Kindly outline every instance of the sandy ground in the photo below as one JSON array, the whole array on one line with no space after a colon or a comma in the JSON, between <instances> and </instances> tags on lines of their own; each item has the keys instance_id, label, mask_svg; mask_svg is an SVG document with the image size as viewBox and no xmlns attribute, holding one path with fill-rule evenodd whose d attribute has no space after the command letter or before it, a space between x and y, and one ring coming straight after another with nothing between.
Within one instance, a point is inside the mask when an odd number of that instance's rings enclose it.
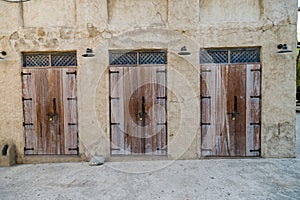
<instances>
[{"instance_id":1,"label":"sandy ground","mask_svg":"<svg viewBox=\"0 0 300 200\"><path fill-rule=\"evenodd\" d=\"M298 139L297 146L297 153L298 157L295 159L227 159L207 160L185 161L165 161L109 162L101 166L91 167L86 163L41 164L37 165L22 165L6 168L0 168L0 199L96 199L128 200L141 199L163 199L180 200L203 199L213 200L232 199L236 200L245 199L262 199L267 200L276 199L281 200L296 199L300 199L300 142ZM297 138L300 138L300 114L297 114Z\"/></svg>"}]
</instances>

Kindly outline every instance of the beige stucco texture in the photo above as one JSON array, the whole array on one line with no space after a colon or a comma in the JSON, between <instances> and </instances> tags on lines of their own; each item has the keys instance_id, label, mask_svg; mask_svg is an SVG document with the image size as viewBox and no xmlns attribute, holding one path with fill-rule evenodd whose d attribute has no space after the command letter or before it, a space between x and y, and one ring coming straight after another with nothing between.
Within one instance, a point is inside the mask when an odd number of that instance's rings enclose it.
<instances>
[{"instance_id":1,"label":"beige stucco texture","mask_svg":"<svg viewBox=\"0 0 300 200\"><path fill-rule=\"evenodd\" d=\"M0 60L0 140L15 141L18 163L33 162L48 162L87 159L96 154L101 154L112 160L117 159L110 155L109 94L109 50L163 49L167 50L167 77L168 99L167 105L168 135L168 155L162 159L197 159L201 157L200 98L200 87L199 52L200 48L261 47L262 80L261 131L261 157L295 157L295 85L297 0L241 0L237 2L230 0L77 0L32 0L24 3L10 3L0 0L0 49L7 52L6 60ZM21 72L22 71L22 52L40 52L43 51L51 52L62 51L77 51L78 73L77 91L78 97L79 157L52 158L40 156L24 156L24 149ZM286 54L277 54L277 44L286 44L294 52ZM85 58L81 56L87 48L92 48L96 56L92 58ZM182 56L177 54L184 45L192 55ZM156 157L144 157L135 159L156 159ZM121 160L133 157L116 157Z\"/></svg>"}]
</instances>

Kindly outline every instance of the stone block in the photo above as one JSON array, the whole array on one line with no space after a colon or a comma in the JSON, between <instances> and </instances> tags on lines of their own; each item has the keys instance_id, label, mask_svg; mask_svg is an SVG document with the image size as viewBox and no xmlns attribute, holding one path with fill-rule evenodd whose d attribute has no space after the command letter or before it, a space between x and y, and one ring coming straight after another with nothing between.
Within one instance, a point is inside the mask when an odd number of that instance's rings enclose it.
<instances>
[{"instance_id":1,"label":"stone block","mask_svg":"<svg viewBox=\"0 0 300 200\"><path fill-rule=\"evenodd\" d=\"M90 166L95 166L104 164L105 161L105 157L101 155L99 156L93 156L89 163Z\"/></svg>"}]
</instances>

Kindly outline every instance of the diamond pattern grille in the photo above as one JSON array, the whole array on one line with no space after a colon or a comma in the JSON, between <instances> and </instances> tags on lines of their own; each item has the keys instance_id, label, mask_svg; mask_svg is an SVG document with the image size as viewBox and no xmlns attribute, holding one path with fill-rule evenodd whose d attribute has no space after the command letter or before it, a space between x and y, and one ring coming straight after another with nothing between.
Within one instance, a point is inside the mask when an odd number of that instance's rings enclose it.
<instances>
[{"instance_id":1,"label":"diamond pattern grille","mask_svg":"<svg viewBox=\"0 0 300 200\"><path fill-rule=\"evenodd\" d=\"M49 55L24 55L24 67L40 67L49 66L50 64L50 60Z\"/></svg>"},{"instance_id":2,"label":"diamond pattern grille","mask_svg":"<svg viewBox=\"0 0 300 200\"><path fill-rule=\"evenodd\" d=\"M109 56L110 61L110 65L128 65L147 64L166 64L166 52L159 51L157 52L139 52L133 51L135 52L110 52Z\"/></svg>"},{"instance_id":3,"label":"diamond pattern grille","mask_svg":"<svg viewBox=\"0 0 300 200\"><path fill-rule=\"evenodd\" d=\"M200 53L200 62L203 63L228 63L228 50L201 50Z\"/></svg>"},{"instance_id":4,"label":"diamond pattern grille","mask_svg":"<svg viewBox=\"0 0 300 200\"><path fill-rule=\"evenodd\" d=\"M23 57L23 66L26 67L40 67L59 66L77 66L77 62L76 53L55 53L51 54L24 54Z\"/></svg>"},{"instance_id":5,"label":"diamond pattern grille","mask_svg":"<svg viewBox=\"0 0 300 200\"><path fill-rule=\"evenodd\" d=\"M200 62L201 64L208 63L247 63L260 62L260 49L258 48L244 48L242 49L224 49L220 50L212 49L201 49L200 52ZM229 53L230 54L230 58L228 58Z\"/></svg>"},{"instance_id":6,"label":"diamond pattern grille","mask_svg":"<svg viewBox=\"0 0 300 200\"><path fill-rule=\"evenodd\" d=\"M245 49L231 50L230 59L231 63L247 63L256 62L260 62L260 53L259 48L254 48L256 49Z\"/></svg>"},{"instance_id":7,"label":"diamond pattern grille","mask_svg":"<svg viewBox=\"0 0 300 200\"><path fill-rule=\"evenodd\" d=\"M110 55L110 65L136 65L137 63L137 54L134 52L125 53L123 52L111 52Z\"/></svg>"},{"instance_id":8,"label":"diamond pattern grille","mask_svg":"<svg viewBox=\"0 0 300 200\"><path fill-rule=\"evenodd\" d=\"M77 66L76 54L74 53L69 53L67 54L53 54L52 57L51 62L52 60L52 66Z\"/></svg>"},{"instance_id":9,"label":"diamond pattern grille","mask_svg":"<svg viewBox=\"0 0 300 200\"><path fill-rule=\"evenodd\" d=\"M143 52L139 54L139 64L166 64L166 53L164 52Z\"/></svg>"}]
</instances>

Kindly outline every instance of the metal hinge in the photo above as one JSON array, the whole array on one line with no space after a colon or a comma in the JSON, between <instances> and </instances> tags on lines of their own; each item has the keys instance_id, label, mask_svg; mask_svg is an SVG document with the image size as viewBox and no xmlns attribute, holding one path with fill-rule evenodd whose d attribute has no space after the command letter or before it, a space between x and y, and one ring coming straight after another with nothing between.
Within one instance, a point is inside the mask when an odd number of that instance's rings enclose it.
<instances>
[{"instance_id":1,"label":"metal hinge","mask_svg":"<svg viewBox=\"0 0 300 200\"><path fill-rule=\"evenodd\" d=\"M77 125L77 123L68 123L69 126L73 126Z\"/></svg>"},{"instance_id":2,"label":"metal hinge","mask_svg":"<svg viewBox=\"0 0 300 200\"><path fill-rule=\"evenodd\" d=\"M211 125L211 123L202 123L201 121L201 126L204 126Z\"/></svg>"},{"instance_id":3,"label":"metal hinge","mask_svg":"<svg viewBox=\"0 0 300 200\"><path fill-rule=\"evenodd\" d=\"M110 74L116 73L119 74L121 72L117 71L109 71Z\"/></svg>"},{"instance_id":4,"label":"metal hinge","mask_svg":"<svg viewBox=\"0 0 300 200\"><path fill-rule=\"evenodd\" d=\"M211 72L212 70L203 69L202 68L201 73L204 72Z\"/></svg>"},{"instance_id":5,"label":"metal hinge","mask_svg":"<svg viewBox=\"0 0 300 200\"><path fill-rule=\"evenodd\" d=\"M260 100L261 96L260 95L258 96L250 96L250 98L259 98Z\"/></svg>"},{"instance_id":6,"label":"metal hinge","mask_svg":"<svg viewBox=\"0 0 300 200\"><path fill-rule=\"evenodd\" d=\"M201 95L200 99L211 99L211 96L203 96Z\"/></svg>"},{"instance_id":7,"label":"metal hinge","mask_svg":"<svg viewBox=\"0 0 300 200\"><path fill-rule=\"evenodd\" d=\"M27 123L23 122L23 126L33 126L35 124L31 123Z\"/></svg>"},{"instance_id":8,"label":"metal hinge","mask_svg":"<svg viewBox=\"0 0 300 200\"><path fill-rule=\"evenodd\" d=\"M75 100L76 102L77 98L77 97L73 98L67 98L67 100Z\"/></svg>"},{"instance_id":9,"label":"metal hinge","mask_svg":"<svg viewBox=\"0 0 300 200\"><path fill-rule=\"evenodd\" d=\"M259 126L262 124L259 122L257 123L250 123L250 125Z\"/></svg>"},{"instance_id":10,"label":"metal hinge","mask_svg":"<svg viewBox=\"0 0 300 200\"><path fill-rule=\"evenodd\" d=\"M32 98L26 98L22 97L22 101L32 101Z\"/></svg>"},{"instance_id":11,"label":"metal hinge","mask_svg":"<svg viewBox=\"0 0 300 200\"><path fill-rule=\"evenodd\" d=\"M28 148L24 147L24 151L33 150L35 149L33 148Z\"/></svg>"},{"instance_id":12,"label":"metal hinge","mask_svg":"<svg viewBox=\"0 0 300 200\"><path fill-rule=\"evenodd\" d=\"M167 96L163 96L165 97L156 97L157 100L162 99L167 99Z\"/></svg>"},{"instance_id":13,"label":"metal hinge","mask_svg":"<svg viewBox=\"0 0 300 200\"><path fill-rule=\"evenodd\" d=\"M77 75L77 71L73 71L75 72L66 72L67 75Z\"/></svg>"},{"instance_id":14,"label":"metal hinge","mask_svg":"<svg viewBox=\"0 0 300 200\"><path fill-rule=\"evenodd\" d=\"M79 147L75 147L77 148L68 148L69 151L74 150L79 151Z\"/></svg>"},{"instance_id":15,"label":"metal hinge","mask_svg":"<svg viewBox=\"0 0 300 200\"><path fill-rule=\"evenodd\" d=\"M166 126L167 125L166 121L165 123L157 123L157 125L162 125Z\"/></svg>"},{"instance_id":16,"label":"metal hinge","mask_svg":"<svg viewBox=\"0 0 300 200\"><path fill-rule=\"evenodd\" d=\"M260 152L261 149L256 149L258 150L248 150L251 152Z\"/></svg>"}]
</instances>

